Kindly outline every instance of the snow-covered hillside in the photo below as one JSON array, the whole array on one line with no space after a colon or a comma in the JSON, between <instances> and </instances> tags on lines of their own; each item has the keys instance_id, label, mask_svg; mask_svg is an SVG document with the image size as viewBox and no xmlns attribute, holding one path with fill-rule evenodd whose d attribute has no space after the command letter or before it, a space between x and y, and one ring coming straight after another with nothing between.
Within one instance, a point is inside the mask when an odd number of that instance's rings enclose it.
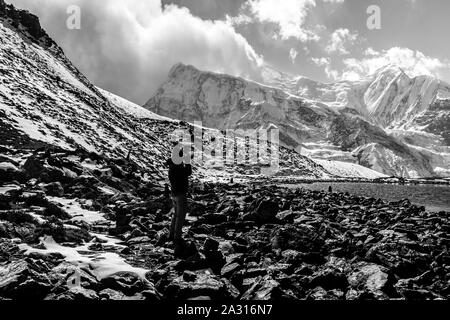
<instances>
[{"instance_id":1,"label":"snow-covered hillside","mask_svg":"<svg viewBox=\"0 0 450 320\"><path fill-rule=\"evenodd\" d=\"M115 95L92 85L70 62L59 47L42 30L36 17L24 11L17 11L11 6L0 19L0 109L1 145L6 148L2 154L5 158L14 156L16 165L23 164L28 155L39 147L54 146L67 150L75 150L80 149L114 159L130 159L140 166L148 178L163 181L166 177L165 161L170 156L172 133L176 130L190 130L191 125L160 116ZM291 174L313 179L328 178L334 176L310 159L282 147L280 156L281 166L279 174L286 175ZM200 178L224 175L229 176L243 174L259 174L262 170L257 166L247 166L242 164L228 166L225 170L210 170L198 164L194 173ZM246 141L237 136L236 141L238 146L243 147ZM220 133L216 130L203 128L203 132Z\"/></svg>"},{"instance_id":2,"label":"snow-covered hillside","mask_svg":"<svg viewBox=\"0 0 450 320\"><path fill-rule=\"evenodd\" d=\"M385 174L412 177L447 176L450 169L450 127L450 101L449 96L450 86L429 76L410 78L399 68L388 66L358 82L320 83L304 77L295 77L269 68L263 73L266 85L231 76L201 71L192 66L177 64L172 68L166 81L146 104L146 108L160 115L188 121L201 120L205 126L221 129L234 128L264 128L274 125L281 129L280 139L282 144L303 154L318 159L343 161L358 164Z\"/></svg>"}]
</instances>

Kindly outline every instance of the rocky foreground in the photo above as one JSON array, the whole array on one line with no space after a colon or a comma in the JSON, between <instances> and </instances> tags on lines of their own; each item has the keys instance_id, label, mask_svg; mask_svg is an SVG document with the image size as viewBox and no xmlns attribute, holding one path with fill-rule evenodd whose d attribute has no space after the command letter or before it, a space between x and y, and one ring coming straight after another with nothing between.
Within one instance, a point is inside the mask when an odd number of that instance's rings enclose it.
<instances>
[{"instance_id":1,"label":"rocky foreground","mask_svg":"<svg viewBox=\"0 0 450 320\"><path fill-rule=\"evenodd\" d=\"M0 299L118 300L131 299L163 300L168 299L316 299L347 300L374 299L446 299L450 297L449 213L430 213L406 200L395 203L343 194L291 189L268 185L218 184L194 182L189 201L189 215L185 231L188 247L184 258L174 258L172 244L167 241L171 204L162 184L154 183L140 172L134 163L125 159L110 159L81 151L41 150L28 155L23 164L12 161L13 155L0 158L0 288Z\"/></svg>"}]
</instances>

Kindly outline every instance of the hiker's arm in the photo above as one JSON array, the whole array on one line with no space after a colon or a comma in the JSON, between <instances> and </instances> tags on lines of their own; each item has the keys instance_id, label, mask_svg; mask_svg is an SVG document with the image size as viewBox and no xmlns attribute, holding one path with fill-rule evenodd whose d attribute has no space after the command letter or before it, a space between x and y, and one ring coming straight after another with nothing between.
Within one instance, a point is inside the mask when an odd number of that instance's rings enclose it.
<instances>
[{"instance_id":1,"label":"hiker's arm","mask_svg":"<svg viewBox=\"0 0 450 320\"><path fill-rule=\"evenodd\" d=\"M192 174L192 166L189 164L187 164L186 167L186 174L187 176L191 176Z\"/></svg>"}]
</instances>

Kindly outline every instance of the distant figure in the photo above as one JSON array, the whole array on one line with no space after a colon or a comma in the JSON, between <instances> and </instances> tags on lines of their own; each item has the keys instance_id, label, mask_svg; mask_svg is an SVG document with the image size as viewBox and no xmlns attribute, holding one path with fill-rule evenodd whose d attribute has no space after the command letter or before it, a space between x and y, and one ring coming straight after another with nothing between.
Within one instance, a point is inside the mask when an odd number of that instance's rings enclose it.
<instances>
[{"instance_id":1,"label":"distant figure","mask_svg":"<svg viewBox=\"0 0 450 320\"><path fill-rule=\"evenodd\" d=\"M328 190L330 194L331 193L333 192L332 186L329 186Z\"/></svg>"},{"instance_id":2,"label":"distant figure","mask_svg":"<svg viewBox=\"0 0 450 320\"><path fill-rule=\"evenodd\" d=\"M173 215L170 229L169 240L173 240L175 245L175 255L179 255L176 253L183 247L182 230L185 221L187 208L187 196L189 185L189 177L192 173L192 168L190 164L183 163L176 165L171 158L166 161L169 168L169 178L171 186L171 195L174 208L174 213Z\"/></svg>"}]
</instances>

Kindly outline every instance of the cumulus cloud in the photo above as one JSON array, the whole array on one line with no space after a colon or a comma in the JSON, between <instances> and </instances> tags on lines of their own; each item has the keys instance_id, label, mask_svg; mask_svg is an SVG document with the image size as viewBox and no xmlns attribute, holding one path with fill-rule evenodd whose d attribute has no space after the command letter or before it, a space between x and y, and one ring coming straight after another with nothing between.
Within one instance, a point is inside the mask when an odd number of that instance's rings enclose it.
<instances>
[{"instance_id":1,"label":"cumulus cloud","mask_svg":"<svg viewBox=\"0 0 450 320\"><path fill-rule=\"evenodd\" d=\"M329 54L335 53L343 55L349 54L347 47L353 44L358 39L358 34L350 31L350 30L345 28L341 28L336 30L332 33L331 38L325 50Z\"/></svg>"},{"instance_id":2,"label":"cumulus cloud","mask_svg":"<svg viewBox=\"0 0 450 320\"><path fill-rule=\"evenodd\" d=\"M250 11L250 15L260 23L273 23L277 25L279 30L276 36L284 40L291 38L295 38L301 41L318 40L318 36L313 32L305 28L304 24L309 11L316 6L315 0L285 0L281 1L277 0L250 0L243 6L244 10L247 9Z\"/></svg>"},{"instance_id":3,"label":"cumulus cloud","mask_svg":"<svg viewBox=\"0 0 450 320\"><path fill-rule=\"evenodd\" d=\"M244 37L237 33L231 24L224 21L203 20L191 14L188 9L173 5L162 6L161 0L129 0L125 1L119 0L98 1L86 0L10 0L14 5L30 10L39 16L44 27L63 48L69 57L95 84L139 103L144 103L165 79L170 68L176 63L181 62L194 65L201 69L257 79L264 58L257 54ZM81 9L81 30L69 30L65 27L68 16L65 11L69 5L78 5Z\"/></svg>"},{"instance_id":4,"label":"cumulus cloud","mask_svg":"<svg viewBox=\"0 0 450 320\"><path fill-rule=\"evenodd\" d=\"M362 76L372 74L381 68L390 65L402 68L409 76L429 75L437 77L441 77L441 72L450 68L450 61L441 61L440 59L428 56L421 52L409 49L409 48L394 47L387 50L380 51L376 51L370 48L365 51L365 56L361 59L348 58L344 60L345 68L342 74L342 78L348 80L356 80L362 77Z\"/></svg>"},{"instance_id":5,"label":"cumulus cloud","mask_svg":"<svg viewBox=\"0 0 450 320\"><path fill-rule=\"evenodd\" d=\"M324 70L328 78L333 80L337 80L339 77L339 72L331 67L331 60L330 58L320 57L322 58L317 58L313 57L312 59L311 57L312 62L319 67L322 67Z\"/></svg>"},{"instance_id":6,"label":"cumulus cloud","mask_svg":"<svg viewBox=\"0 0 450 320\"><path fill-rule=\"evenodd\" d=\"M408 48L394 47L387 50L377 51L370 47L363 52L363 57L359 59L355 58L349 58L342 60L333 57L311 58L311 61L317 66L322 68L329 79L334 80L358 81L365 77L373 74L381 69L389 66L395 68L400 68L411 77L423 75L433 76L438 78L445 79L445 73L450 72L450 61L447 60L443 61L437 58L428 56L419 51L412 50Z\"/></svg>"}]
</instances>

